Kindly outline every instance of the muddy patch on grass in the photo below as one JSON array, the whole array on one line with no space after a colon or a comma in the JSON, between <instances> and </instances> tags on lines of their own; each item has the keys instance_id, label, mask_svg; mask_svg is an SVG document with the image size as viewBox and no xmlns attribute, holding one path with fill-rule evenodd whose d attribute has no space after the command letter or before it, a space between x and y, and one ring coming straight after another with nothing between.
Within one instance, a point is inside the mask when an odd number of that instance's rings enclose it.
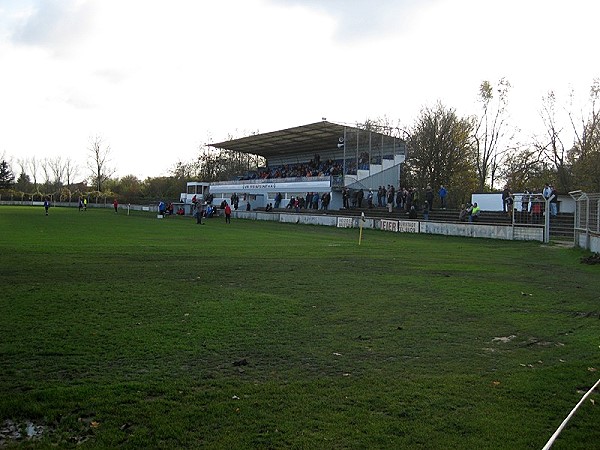
<instances>
[{"instance_id":1,"label":"muddy patch on grass","mask_svg":"<svg viewBox=\"0 0 600 450\"><path fill-rule=\"evenodd\" d=\"M596 253L589 256L581 258L581 263L591 265L600 264L600 253Z\"/></svg>"},{"instance_id":2,"label":"muddy patch on grass","mask_svg":"<svg viewBox=\"0 0 600 450\"><path fill-rule=\"evenodd\" d=\"M515 339L516 339L517 336L515 335L509 335L511 336L498 337L494 337L492 340L492 342L497 343L508 343Z\"/></svg>"},{"instance_id":3,"label":"muddy patch on grass","mask_svg":"<svg viewBox=\"0 0 600 450\"><path fill-rule=\"evenodd\" d=\"M44 425L38 424L32 421L15 422L11 420L4 420L0 425L0 448L1 448L18 443L37 440L41 439L43 435L47 433L48 427Z\"/></svg>"}]
</instances>

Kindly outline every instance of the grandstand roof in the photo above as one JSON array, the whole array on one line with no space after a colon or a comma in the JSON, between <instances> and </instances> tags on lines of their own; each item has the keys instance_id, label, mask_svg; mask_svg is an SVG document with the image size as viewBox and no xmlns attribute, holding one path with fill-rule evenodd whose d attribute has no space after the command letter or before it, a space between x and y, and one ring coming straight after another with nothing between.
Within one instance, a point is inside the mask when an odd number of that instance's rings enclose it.
<instances>
[{"instance_id":1,"label":"grandstand roof","mask_svg":"<svg viewBox=\"0 0 600 450\"><path fill-rule=\"evenodd\" d=\"M357 130L357 128L324 121L311 124L246 137L217 143L209 144L213 147L245 153L257 154L266 158L288 154L301 153L317 153L336 149L340 138L344 138L344 130Z\"/></svg>"}]
</instances>

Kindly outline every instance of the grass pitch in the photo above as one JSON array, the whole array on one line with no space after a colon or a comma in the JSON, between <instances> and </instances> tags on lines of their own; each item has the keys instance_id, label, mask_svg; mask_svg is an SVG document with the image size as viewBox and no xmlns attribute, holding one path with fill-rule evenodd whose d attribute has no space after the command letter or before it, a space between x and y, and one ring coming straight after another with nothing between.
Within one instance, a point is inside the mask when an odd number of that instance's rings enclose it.
<instances>
[{"instance_id":1,"label":"grass pitch","mask_svg":"<svg viewBox=\"0 0 600 450\"><path fill-rule=\"evenodd\" d=\"M494 449L541 448L581 396L600 377L600 267L581 264L582 251L530 243L400 234L365 229L362 246L358 246L358 230L247 221L212 219L201 226L188 217L159 220L150 214L53 208L46 218L42 208L0 207L1 286L0 307L0 430L14 426L33 438L14 440L14 432L0 436L0 445L20 444L31 447L138 448L461 448ZM594 392L560 436L554 449L596 448L600 439L600 397Z\"/></svg>"}]
</instances>

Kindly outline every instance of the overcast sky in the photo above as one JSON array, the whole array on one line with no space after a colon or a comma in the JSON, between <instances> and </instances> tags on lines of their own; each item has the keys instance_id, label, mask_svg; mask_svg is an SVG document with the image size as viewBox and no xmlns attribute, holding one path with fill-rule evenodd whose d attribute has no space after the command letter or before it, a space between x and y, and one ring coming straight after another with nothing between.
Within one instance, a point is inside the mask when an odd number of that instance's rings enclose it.
<instances>
[{"instance_id":1,"label":"overcast sky","mask_svg":"<svg viewBox=\"0 0 600 450\"><path fill-rule=\"evenodd\" d=\"M595 51L600 3L594 0L233 0L0 0L0 153L13 160L13 170L17 172L16 158L71 157L80 168L80 178L86 178L90 138L99 135L110 148L116 177L131 174L141 177L165 175L178 160L191 160L202 143L244 135L251 131L265 132L315 122L324 117L333 122L354 123L386 116L409 127L423 106L432 106L439 100L462 116L478 112L477 95L480 82L507 78L512 86L509 98L510 114L527 139L540 125L541 97L552 88L566 104L569 89L585 97L594 78L600 77L600 60Z\"/></svg>"}]
</instances>

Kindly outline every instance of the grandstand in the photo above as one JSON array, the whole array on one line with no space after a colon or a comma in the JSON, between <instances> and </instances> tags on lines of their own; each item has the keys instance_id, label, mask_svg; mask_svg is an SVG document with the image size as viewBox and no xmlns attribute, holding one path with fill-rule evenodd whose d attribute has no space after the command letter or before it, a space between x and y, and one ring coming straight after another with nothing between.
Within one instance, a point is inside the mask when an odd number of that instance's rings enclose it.
<instances>
[{"instance_id":1,"label":"grandstand","mask_svg":"<svg viewBox=\"0 0 600 450\"><path fill-rule=\"evenodd\" d=\"M329 193L331 197L330 208L339 210L343 205L342 190L375 189L381 185L399 185L402 164L406 155L406 141L392 135L390 129L381 132L325 121L211 144L215 148L258 155L267 159L266 167L246 173L238 179L211 183L209 190L215 204L220 204L224 200L228 201L235 192L240 199L242 209L248 201L253 209L266 207L269 203L274 204L276 195L281 194L280 207L285 208L292 198L304 197L307 192L314 192L320 195ZM188 183L187 192L181 194L181 201L188 204L196 193L195 183ZM204 186L205 182L196 184Z\"/></svg>"}]
</instances>

